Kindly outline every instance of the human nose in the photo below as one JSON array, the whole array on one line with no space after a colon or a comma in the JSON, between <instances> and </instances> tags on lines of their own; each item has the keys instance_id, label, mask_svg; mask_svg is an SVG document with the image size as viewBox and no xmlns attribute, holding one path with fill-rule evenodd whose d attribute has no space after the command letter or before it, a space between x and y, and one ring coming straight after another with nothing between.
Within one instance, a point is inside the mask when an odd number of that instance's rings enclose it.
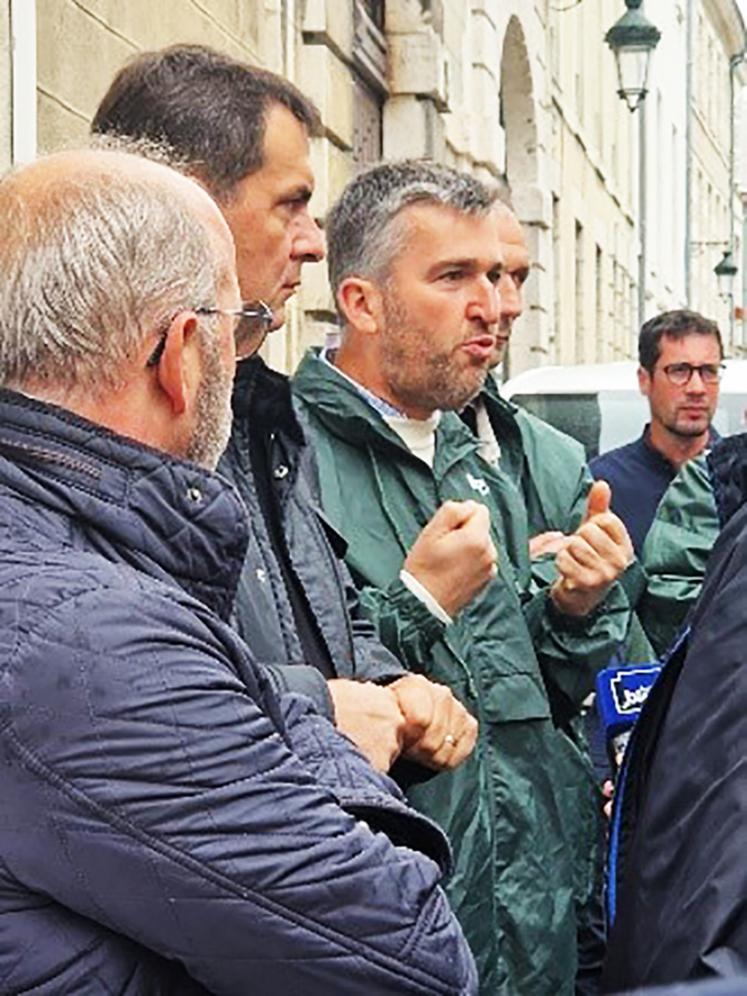
<instances>
[{"instance_id":1,"label":"human nose","mask_svg":"<svg viewBox=\"0 0 747 996\"><path fill-rule=\"evenodd\" d=\"M481 319L485 324L492 325L498 322L501 312L501 297L498 284L487 275L481 275L477 280L475 284L472 297L468 306L467 315L469 319Z\"/></svg>"},{"instance_id":2,"label":"human nose","mask_svg":"<svg viewBox=\"0 0 747 996\"><path fill-rule=\"evenodd\" d=\"M324 233L307 209L298 221L297 229L294 234L293 245L293 257L306 262L318 262L324 258L326 249Z\"/></svg>"},{"instance_id":3,"label":"human nose","mask_svg":"<svg viewBox=\"0 0 747 996\"><path fill-rule=\"evenodd\" d=\"M513 277L510 274L506 273L502 275L498 285L500 297L500 303L501 317L513 320L517 318L522 314L523 308L523 302L521 290Z\"/></svg>"},{"instance_id":4,"label":"human nose","mask_svg":"<svg viewBox=\"0 0 747 996\"><path fill-rule=\"evenodd\" d=\"M687 393L705 393L707 390L707 385L703 379L701 369L698 367L692 367L691 374L686 386Z\"/></svg>"}]
</instances>

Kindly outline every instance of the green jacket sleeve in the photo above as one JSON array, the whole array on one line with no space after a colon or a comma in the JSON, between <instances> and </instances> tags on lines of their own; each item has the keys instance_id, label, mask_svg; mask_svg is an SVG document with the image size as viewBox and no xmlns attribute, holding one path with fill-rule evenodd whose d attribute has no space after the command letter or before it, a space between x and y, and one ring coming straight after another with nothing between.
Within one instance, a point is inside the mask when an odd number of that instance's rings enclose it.
<instances>
[{"instance_id":1,"label":"green jacket sleeve","mask_svg":"<svg viewBox=\"0 0 747 996\"><path fill-rule=\"evenodd\" d=\"M364 587L359 593L361 608L374 624L380 640L395 656L413 670L421 672L427 671L427 661L430 656L433 644L443 635L445 627L405 586L397 577L385 588Z\"/></svg>"},{"instance_id":2,"label":"green jacket sleeve","mask_svg":"<svg viewBox=\"0 0 747 996\"><path fill-rule=\"evenodd\" d=\"M676 635L700 591L709 555L719 531L719 520L704 454L686 464L664 494L643 548L642 559L648 578L647 586L638 606L638 612L645 630L657 653L663 653Z\"/></svg>"},{"instance_id":3,"label":"green jacket sleeve","mask_svg":"<svg viewBox=\"0 0 747 996\"><path fill-rule=\"evenodd\" d=\"M581 619L562 614L554 606L548 588L544 588L524 603L524 611L555 717L567 718L576 713L584 700L593 689L596 673L624 648L630 627L631 608L622 585L617 582L594 612Z\"/></svg>"}]
</instances>

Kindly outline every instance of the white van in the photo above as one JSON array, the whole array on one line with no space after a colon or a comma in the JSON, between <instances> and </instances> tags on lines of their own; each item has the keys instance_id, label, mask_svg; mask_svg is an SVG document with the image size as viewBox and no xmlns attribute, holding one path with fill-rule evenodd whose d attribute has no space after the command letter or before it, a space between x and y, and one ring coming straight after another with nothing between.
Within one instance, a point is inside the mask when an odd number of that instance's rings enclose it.
<instances>
[{"instance_id":1,"label":"white van","mask_svg":"<svg viewBox=\"0 0 747 996\"><path fill-rule=\"evenodd\" d=\"M588 459L633 440L640 435L649 415L648 404L638 391L636 361L626 361L613 363L572 366L547 366L526 371L507 381L501 388L502 395L580 441L585 446ZM747 360L726 360L720 387L719 403L713 425L722 436L747 430Z\"/></svg>"}]
</instances>

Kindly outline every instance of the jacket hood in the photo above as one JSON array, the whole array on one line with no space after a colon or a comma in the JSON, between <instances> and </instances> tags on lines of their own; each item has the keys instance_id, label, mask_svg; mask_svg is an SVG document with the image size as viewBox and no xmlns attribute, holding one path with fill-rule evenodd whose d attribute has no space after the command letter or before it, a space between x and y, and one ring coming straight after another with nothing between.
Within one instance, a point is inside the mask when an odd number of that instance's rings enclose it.
<instances>
[{"instance_id":1,"label":"jacket hood","mask_svg":"<svg viewBox=\"0 0 747 996\"><path fill-rule=\"evenodd\" d=\"M492 401L496 406L513 415L519 411L519 406L502 396L497 381L491 372L486 378L482 391L479 393Z\"/></svg>"},{"instance_id":2,"label":"jacket hood","mask_svg":"<svg viewBox=\"0 0 747 996\"><path fill-rule=\"evenodd\" d=\"M87 540L105 556L124 561L152 575L175 581L226 619L230 611L248 539L245 508L231 486L218 475L114 433L61 408L6 390L0 390L0 486L70 521L71 534L84 529Z\"/></svg>"},{"instance_id":3,"label":"jacket hood","mask_svg":"<svg viewBox=\"0 0 747 996\"><path fill-rule=\"evenodd\" d=\"M386 448L393 446L399 451L406 449L397 435L356 389L354 385L320 357L320 349L310 349L303 358L293 379L293 389L297 397L315 413L335 434L339 434L359 444L378 442Z\"/></svg>"},{"instance_id":4,"label":"jacket hood","mask_svg":"<svg viewBox=\"0 0 747 996\"><path fill-rule=\"evenodd\" d=\"M720 524L722 529L746 501L747 493L747 433L742 433L719 440L706 457L708 469L711 477Z\"/></svg>"}]
</instances>

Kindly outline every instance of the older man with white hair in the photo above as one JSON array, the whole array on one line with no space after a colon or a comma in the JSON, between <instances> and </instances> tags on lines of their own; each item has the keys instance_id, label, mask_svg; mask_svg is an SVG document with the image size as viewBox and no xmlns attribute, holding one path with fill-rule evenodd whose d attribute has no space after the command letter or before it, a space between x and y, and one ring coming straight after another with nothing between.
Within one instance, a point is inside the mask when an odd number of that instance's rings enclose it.
<instances>
[{"instance_id":1,"label":"older man with white hair","mask_svg":"<svg viewBox=\"0 0 747 996\"><path fill-rule=\"evenodd\" d=\"M255 308L240 304L231 234L217 207L200 186L160 165L121 152L63 153L13 173L0 183L0 613L2 656L0 795L4 814L0 830L0 987L4 992L211 993L471 993L476 988L472 958L438 883L449 852L440 831L407 808L393 784L373 769L301 696L277 694L227 621L248 540L245 509L227 482L212 472L228 439L237 319L256 320Z\"/></svg>"}]
</instances>

